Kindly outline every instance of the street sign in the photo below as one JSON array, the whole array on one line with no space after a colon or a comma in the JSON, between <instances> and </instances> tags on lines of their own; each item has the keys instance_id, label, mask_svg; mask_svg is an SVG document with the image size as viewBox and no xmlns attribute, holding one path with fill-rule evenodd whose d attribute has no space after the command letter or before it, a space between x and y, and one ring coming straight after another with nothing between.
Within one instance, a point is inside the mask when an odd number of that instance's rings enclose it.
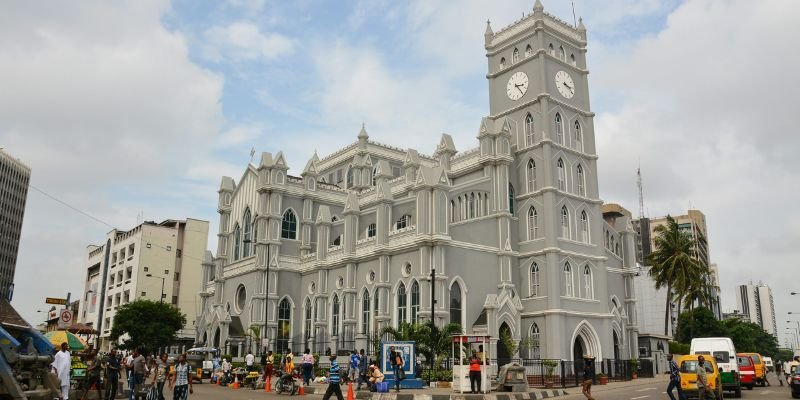
<instances>
[{"instance_id":1,"label":"street sign","mask_svg":"<svg viewBox=\"0 0 800 400\"><path fill-rule=\"evenodd\" d=\"M67 309L63 309L65 310L61 310L60 315L58 320L58 324L59 328L65 328L71 325L73 316L71 311Z\"/></svg>"},{"instance_id":2,"label":"street sign","mask_svg":"<svg viewBox=\"0 0 800 400\"><path fill-rule=\"evenodd\" d=\"M66 305L67 305L67 299L59 298L51 298L47 297L46 300L46 304Z\"/></svg>"}]
</instances>

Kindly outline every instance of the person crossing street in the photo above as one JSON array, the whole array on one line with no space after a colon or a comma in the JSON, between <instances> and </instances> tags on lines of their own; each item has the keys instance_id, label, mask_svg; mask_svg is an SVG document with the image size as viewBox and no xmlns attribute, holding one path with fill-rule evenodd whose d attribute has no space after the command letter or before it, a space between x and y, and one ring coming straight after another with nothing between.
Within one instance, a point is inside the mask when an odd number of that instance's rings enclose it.
<instances>
[{"instance_id":1,"label":"person crossing street","mask_svg":"<svg viewBox=\"0 0 800 400\"><path fill-rule=\"evenodd\" d=\"M673 394L673 389L677 389L678 396L678 400L684 400L685 397L682 391L681 384L680 370L677 361L674 360L672 354L668 354L667 358L669 362L669 369L670 379L666 391L671 400L676 400Z\"/></svg>"},{"instance_id":2,"label":"person crossing street","mask_svg":"<svg viewBox=\"0 0 800 400\"><path fill-rule=\"evenodd\" d=\"M340 367L337 362L335 355L330 355L329 358L330 362L329 377L329 384L327 389L323 397L323 400L329 400L331 396L335 394L338 400L344 400L341 390L340 383L341 380L340 375Z\"/></svg>"}]
</instances>

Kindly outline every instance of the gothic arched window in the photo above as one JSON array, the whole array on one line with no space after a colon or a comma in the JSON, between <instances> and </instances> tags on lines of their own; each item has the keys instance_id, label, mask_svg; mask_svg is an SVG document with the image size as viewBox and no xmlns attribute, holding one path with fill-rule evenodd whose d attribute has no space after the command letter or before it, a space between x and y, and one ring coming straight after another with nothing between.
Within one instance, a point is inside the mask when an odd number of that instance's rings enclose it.
<instances>
[{"instance_id":1,"label":"gothic arched window","mask_svg":"<svg viewBox=\"0 0 800 400\"><path fill-rule=\"evenodd\" d=\"M251 243L252 239L251 237L252 231L252 227L251 214L249 209L247 209L244 214L242 222L244 235L243 236L242 257L245 258L250 255Z\"/></svg>"},{"instance_id":2,"label":"gothic arched window","mask_svg":"<svg viewBox=\"0 0 800 400\"><path fill-rule=\"evenodd\" d=\"M557 161L558 184L558 188L561 190L565 190L566 188L565 169L563 161L560 157Z\"/></svg>"},{"instance_id":3,"label":"gothic arched window","mask_svg":"<svg viewBox=\"0 0 800 400\"><path fill-rule=\"evenodd\" d=\"M569 213L566 206L562 206L561 213L561 237L568 239L570 238L569 225Z\"/></svg>"},{"instance_id":4,"label":"gothic arched window","mask_svg":"<svg viewBox=\"0 0 800 400\"><path fill-rule=\"evenodd\" d=\"M582 211L580 216L581 222L581 240L586 243L589 243L589 225L588 218L586 212L587 211Z\"/></svg>"},{"instance_id":5,"label":"gothic arched window","mask_svg":"<svg viewBox=\"0 0 800 400\"><path fill-rule=\"evenodd\" d=\"M508 194L509 212L513 215L515 212L515 194L513 185L509 182L508 189Z\"/></svg>"},{"instance_id":6,"label":"gothic arched window","mask_svg":"<svg viewBox=\"0 0 800 400\"><path fill-rule=\"evenodd\" d=\"M534 160L530 159L527 164L526 170L527 184L527 190L529 193L536 190L536 166Z\"/></svg>"},{"instance_id":7,"label":"gothic arched window","mask_svg":"<svg viewBox=\"0 0 800 400\"><path fill-rule=\"evenodd\" d=\"M475 218L476 214L475 199L475 195L476 194L472 193L468 195L467 194L468 210L468 218Z\"/></svg>"},{"instance_id":8,"label":"gothic arched window","mask_svg":"<svg viewBox=\"0 0 800 400\"><path fill-rule=\"evenodd\" d=\"M531 326L529 330L529 346L530 352L529 357L533 359L541 359L541 348L540 331L538 325L534 322Z\"/></svg>"},{"instance_id":9,"label":"gothic arched window","mask_svg":"<svg viewBox=\"0 0 800 400\"><path fill-rule=\"evenodd\" d=\"M566 55L565 50L563 46L560 46L559 49L559 57L562 61L566 61Z\"/></svg>"},{"instance_id":10,"label":"gothic arched window","mask_svg":"<svg viewBox=\"0 0 800 400\"><path fill-rule=\"evenodd\" d=\"M564 271L565 287L565 296L570 297L574 297L573 286L573 277L571 267L569 263L565 263L563 271Z\"/></svg>"},{"instance_id":11,"label":"gothic arched window","mask_svg":"<svg viewBox=\"0 0 800 400\"><path fill-rule=\"evenodd\" d=\"M283 215L282 222L281 237L287 239L296 239L297 235L297 219L295 214L293 210L287 209Z\"/></svg>"},{"instance_id":12,"label":"gothic arched window","mask_svg":"<svg viewBox=\"0 0 800 400\"><path fill-rule=\"evenodd\" d=\"M414 281L411 287L411 323L418 323L419 321L420 295L420 291L418 282Z\"/></svg>"},{"instance_id":13,"label":"gothic arched window","mask_svg":"<svg viewBox=\"0 0 800 400\"><path fill-rule=\"evenodd\" d=\"M516 48L514 48L512 55L512 64L517 63L519 60L519 55L520 57L519 50Z\"/></svg>"},{"instance_id":14,"label":"gothic arched window","mask_svg":"<svg viewBox=\"0 0 800 400\"><path fill-rule=\"evenodd\" d=\"M530 270L529 293L530 297L534 297L539 296L539 267L535 262L531 264Z\"/></svg>"},{"instance_id":15,"label":"gothic arched window","mask_svg":"<svg viewBox=\"0 0 800 400\"><path fill-rule=\"evenodd\" d=\"M399 328L401 324L408 322L408 314L407 297L405 285L401 282L397 292L397 302L398 312L397 325Z\"/></svg>"},{"instance_id":16,"label":"gothic arched window","mask_svg":"<svg viewBox=\"0 0 800 400\"><path fill-rule=\"evenodd\" d=\"M583 169L581 165L578 165L576 169L577 171L577 178L578 194L582 196L586 195L585 194L585 178Z\"/></svg>"},{"instance_id":17,"label":"gothic arched window","mask_svg":"<svg viewBox=\"0 0 800 400\"><path fill-rule=\"evenodd\" d=\"M240 251L241 231L239 226L238 224L234 227L233 244L233 259L234 261L239 260L240 256Z\"/></svg>"},{"instance_id":18,"label":"gothic arched window","mask_svg":"<svg viewBox=\"0 0 800 400\"><path fill-rule=\"evenodd\" d=\"M306 347L309 347L308 340L311 336L313 331L312 324L312 308L310 299L307 299L304 306L304 336L306 340Z\"/></svg>"},{"instance_id":19,"label":"gothic arched window","mask_svg":"<svg viewBox=\"0 0 800 400\"><path fill-rule=\"evenodd\" d=\"M574 55L575 54L570 54L570 62L574 67L576 64L576 59Z\"/></svg>"},{"instance_id":20,"label":"gothic arched window","mask_svg":"<svg viewBox=\"0 0 800 400\"><path fill-rule=\"evenodd\" d=\"M525 56L526 58L531 56L533 54L532 47L529 45L527 45L525 52Z\"/></svg>"},{"instance_id":21,"label":"gothic arched window","mask_svg":"<svg viewBox=\"0 0 800 400\"><path fill-rule=\"evenodd\" d=\"M462 291L460 286L458 282L454 282L450 289L450 301L449 305L450 317L450 323L456 323L462 326Z\"/></svg>"},{"instance_id":22,"label":"gothic arched window","mask_svg":"<svg viewBox=\"0 0 800 400\"><path fill-rule=\"evenodd\" d=\"M581 125L579 121L575 121L574 127L575 135L575 146L578 151L583 151L582 134L582 129Z\"/></svg>"},{"instance_id":23,"label":"gothic arched window","mask_svg":"<svg viewBox=\"0 0 800 400\"><path fill-rule=\"evenodd\" d=\"M525 140L526 146L532 146L534 143L534 120L531 114L529 112L525 119L524 131L525 135Z\"/></svg>"},{"instance_id":24,"label":"gothic arched window","mask_svg":"<svg viewBox=\"0 0 800 400\"><path fill-rule=\"evenodd\" d=\"M588 265L584 267L583 277L584 295L585 299L593 299L593 290L592 273L590 268Z\"/></svg>"},{"instance_id":25,"label":"gothic arched window","mask_svg":"<svg viewBox=\"0 0 800 400\"><path fill-rule=\"evenodd\" d=\"M504 57L501 57L499 67L501 69L505 68L506 61Z\"/></svg>"},{"instance_id":26,"label":"gothic arched window","mask_svg":"<svg viewBox=\"0 0 800 400\"><path fill-rule=\"evenodd\" d=\"M548 51L551 56L555 56L554 46L551 42L548 47Z\"/></svg>"},{"instance_id":27,"label":"gothic arched window","mask_svg":"<svg viewBox=\"0 0 800 400\"><path fill-rule=\"evenodd\" d=\"M563 145L563 127L562 118L560 114L561 113L556 113L554 118L555 126L556 140L558 144Z\"/></svg>"},{"instance_id":28,"label":"gothic arched window","mask_svg":"<svg viewBox=\"0 0 800 400\"><path fill-rule=\"evenodd\" d=\"M279 303L278 312L278 321L276 343L276 350L282 355L289 347L289 343L291 336L291 307L287 299L285 298Z\"/></svg>"},{"instance_id":29,"label":"gothic arched window","mask_svg":"<svg viewBox=\"0 0 800 400\"><path fill-rule=\"evenodd\" d=\"M338 295L334 294L332 305L332 323L331 332L332 336L339 336L340 309L340 303Z\"/></svg>"},{"instance_id":30,"label":"gothic arched window","mask_svg":"<svg viewBox=\"0 0 800 400\"><path fill-rule=\"evenodd\" d=\"M450 202L450 221L451 223L455 222L456 210L455 202L456 201L452 200Z\"/></svg>"},{"instance_id":31,"label":"gothic arched window","mask_svg":"<svg viewBox=\"0 0 800 400\"><path fill-rule=\"evenodd\" d=\"M367 289L364 289L362 296L362 321L361 332L366 335L368 335L370 331L371 316L370 299L369 293Z\"/></svg>"},{"instance_id":32,"label":"gothic arched window","mask_svg":"<svg viewBox=\"0 0 800 400\"><path fill-rule=\"evenodd\" d=\"M538 238L538 212L534 207L530 207L528 214L528 240L533 240Z\"/></svg>"}]
</instances>

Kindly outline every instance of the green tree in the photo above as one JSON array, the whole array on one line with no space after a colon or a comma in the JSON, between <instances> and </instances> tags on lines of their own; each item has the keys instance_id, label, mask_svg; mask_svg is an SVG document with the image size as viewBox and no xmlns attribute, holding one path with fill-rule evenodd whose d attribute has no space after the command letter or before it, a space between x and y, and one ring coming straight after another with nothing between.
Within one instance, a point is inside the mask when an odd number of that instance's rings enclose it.
<instances>
[{"instance_id":1,"label":"green tree","mask_svg":"<svg viewBox=\"0 0 800 400\"><path fill-rule=\"evenodd\" d=\"M725 336L725 330L721 322L717 320L712 312L704 307L697 307L692 310L681 313L678 319L678 328L676 334L676 340L685 343L689 343L693 338L712 337L716 337Z\"/></svg>"},{"instance_id":2,"label":"green tree","mask_svg":"<svg viewBox=\"0 0 800 400\"><path fill-rule=\"evenodd\" d=\"M119 348L124 349L134 349L141 348L152 351L161 347L165 347L175 342L177 331L183 328L186 322L186 318L177 307L164 303L148 300L137 300L119 307L114 317L112 329L110 335L110 339L115 342L127 334Z\"/></svg>"},{"instance_id":3,"label":"green tree","mask_svg":"<svg viewBox=\"0 0 800 400\"><path fill-rule=\"evenodd\" d=\"M390 327L384 327L380 332L380 336L386 340L405 341L415 341L417 351L429 360L434 360L438 363L450 354L452 335L457 334L462 332L460 324L450 323L442 327L418 324L402 323L397 329Z\"/></svg>"},{"instance_id":4,"label":"green tree","mask_svg":"<svg viewBox=\"0 0 800 400\"><path fill-rule=\"evenodd\" d=\"M768 356L775 358L779 353L777 339L758 325L750 322L746 322L738 319L731 319L721 322L726 335L731 338L736 348L737 352L753 352Z\"/></svg>"},{"instance_id":5,"label":"green tree","mask_svg":"<svg viewBox=\"0 0 800 400\"><path fill-rule=\"evenodd\" d=\"M666 286L667 294L665 309L665 334L669 336L670 305L676 299L682 299L687 291L691 281L698 278L696 272L700 267L700 263L695 257L695 243L690 234L680 229L677 223L671 216L667 216L667 224L655 227L654 250L647 258L647 262L650 266L649 275L654 279L657 290Z\"/></svg>"},{"instance_id":6,"label":"green tree","mask_svg":"<svg viewBox=\"0 0 800 400\"><path fill-rule=\"evenodd\" d=\"M251 344L251 350L254 346L257 350L256 352L260 352L258 344L260 340L261 336L261 331L260 326L253 324L248 329L247 335L249 340Z\"/></svg>"}]
</instances>

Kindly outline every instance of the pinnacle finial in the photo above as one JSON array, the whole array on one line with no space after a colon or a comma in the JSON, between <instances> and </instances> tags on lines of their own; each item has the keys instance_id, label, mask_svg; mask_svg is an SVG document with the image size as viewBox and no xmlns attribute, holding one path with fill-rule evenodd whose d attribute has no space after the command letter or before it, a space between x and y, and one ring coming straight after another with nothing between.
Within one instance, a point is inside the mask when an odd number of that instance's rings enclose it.
<instances>
[{"instance_id":1,"label":"pinnacle finial","mask_svg":"<svg viewBox=\"0 0 800 400\"><path fill-rule=\"evenodd\" d=\"M358 138L368 138L368 135L365 128L365 124L366 123L362 122L362 126L360 131L358 135Z\"/></svg>"},{"instance_id":2,"label":"pinnacle finial","mask_svg":"<svg viewBox=\"0 0 800 400\"><path fill-rule=\"evenodd\" d=\"M534 6L534 11L543 11L544 8L540 0L536 0Z\"/></svg>"},{"instance_id":3,"label":"pinnacle finial","mask_svg":"<svg viewBox=\"0 0 800 400\"><path fill-rule=\"evenodd\" d=\"M578 29L580 31L585 31L586 29L583 23L582 17L579 18Z\"/></svg>"},{"instance_id":4,"label":"pinnacle finial","mask_svg":"<svg viewBox=\"0 0 800 400\"><path fill-rule=\"evenodd\" d=\"M485 35L493 35L493 31L490 24L490 20L488 18L487 21L485 33Z\"/></svg>"}]
</instances>

